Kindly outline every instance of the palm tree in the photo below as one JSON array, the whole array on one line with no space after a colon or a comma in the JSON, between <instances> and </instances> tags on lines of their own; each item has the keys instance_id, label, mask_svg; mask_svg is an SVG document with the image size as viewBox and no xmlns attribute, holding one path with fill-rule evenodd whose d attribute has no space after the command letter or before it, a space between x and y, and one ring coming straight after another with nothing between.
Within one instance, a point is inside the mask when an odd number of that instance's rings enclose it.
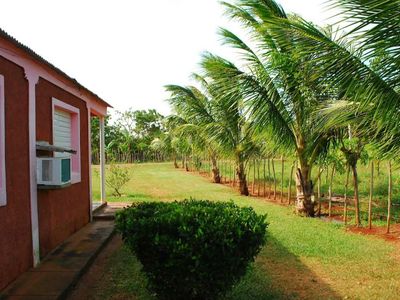
<instances>
[{"instance_id":1,"label":"palm tree","mask_svg":"<svg viewBox=\"0 0 400 300\"><path fill-rule=\"evenodd\" d=\"M299 69L307 69L306 77L310 85L325 86L325 91L329 94L334 93L332 99L341 101L340 105L332 104L338 108L333 114L332 124L341 127L346 127L350 124L356 134L353 145L341 146L342 151L351 167L353 174L355 193L356 218L359 224L359 204L357 200L357 163L367 140L376 145L380 156L397 156L400 152L400 131L397 120L398 112L400 108L400 49L399 44L400 28L399 1L389 1L367 0L363 1L345 0L331 0L332 6L342 10L342 23L345 27L335 30L331 27L324 30L319 28L299 17L284 17L279 9L275 8L271 1L266 1L271 9L265 9L262 4L256 5L255 1L243 1L245 9L229 6L234 16L247 21L248 26L258 26L260 18L251 18L254 14L268 16L264 20L266 24L259 28L259 32L264 36L272 36L276 40L282 49L289 49L295 46L297 56L308 59L298 64ZM272 15L271 11L278 12ZM311 69L306 68L311 65Z\"/></svg>"},{"instance_id":2,"label":"palm tree","mask_svg":"<svg viewBox=\"0 0 400 300\"><path fill-rule=\"evenodd\" d=\"M254 133L254 124L249 120L245 110L244 95L241 90L238 82L234 77L228 80L230 89L228 93L224 86L228 82L224 79L230 75L223 73L228 70L224 66L229 66L234 67L234 64L222 58L209 53L205 53L201 62L205 78L210 82L207 84L209 93L212 97L212 107L215 117L215 122L210 123L206 126L206 130L211 139L217 142L226 155L232 155L234 159L236 175L239 181L239 187L241 195L249 195L246 174L246 166L250 158L260 150L253 139Z\"/></svg>"},{"instance_id":3,"label":"palm tree","mask_svg":"<svg viewBox=\"0 0 400 300\"><path fill-rule=\"evenodd\" d=\"M169 141L174 162L175 169L179 167L177 163L177 157L180 156L182 163L182 168L185 168L188 172L188 167L187 158L190 154L191 147L190 142L187 136L181 134L180 127L185 124L185 120L180 117L176 115L170 115L164 119L167 130L167 138Z\"/></svg>"},{"instance_id":4,"label":"palm tree","mask_svg":"<svg viewBox=\"0 0 400 300\"><path fill-rule=\"evenodd\" d=\"M179 134L181 137L190 138L192 145L196 148L208 153L212 165L213 181L220 184L221 180L220 171L218 167L218 146L215 142L210 142L205 127L210 123L215 122L210 100L207 96L194 86L184 87L177 85L168 85L164 88L171 94L169 101L177 114L178 115L174 118L179 121L174 131ZM196 75L197 79L200 80L200 76Z\"/></svg>"},{"instance_id":5,"label":"palm tree","mask_svg":"<svg viewBox=\"0 0 400 300\"><path fill-rule=\"evenodd\" d=\"M315 66L310 61L310 56L298 55L297 48L297 41L289 34L283 39L283 32L275 25L279 22L285 23L298 17L286 14L282 8L273 1L239 0L237 5L225 3L229 15L233 18L239 20L250 33L251 44L255 50L230 31L221 28L221 34L225 43L239 50L242 54L242 68L238 68L233 64L218 57L210 55L206 58L208 71L220 75L216 77L217 92L221 98L233 98L237 93L249 108L244 114L249 114L253 128L260 132L266 130L270 132L275 144L282 148L288 149L296 154L298 162L298 168L296 173L297 199L297 210L308 216L314 216L313 183L311 179L312 168L319 155L325 152L332 136L330 132L321 132L315 125L316 111L331 95L326 92L326 88L317 81L308 78ZM273 19L274 23L269 22Z\"/></svg>"},{"instance_id":6,"label":"palm tree","mask_svg":"<svg viewBox=\"0 0 400 300\"><path fill-rule=\"evenodd\" d=\"M220 74L206 71L207 75L205 78L199 75L192 76L202 85L202 90L195 87L167 86L167 90L172 93L170 102L179 114L198 130L198 136L203 138L207 145L213 166L214 181L217 173L220 178L216 160L217 150L226 156L231 154L234 158L236 166L236 171L239 182L240 193L243 195L249 195L245 171L246 163L256 147L251 138L251 126L246 122L243 109L243 102L241 97L220 97L218 94L218 88L214 78ZM205 58L202 63L205 71L207 68L207 58Z\"/></svg>"}]
</instances>

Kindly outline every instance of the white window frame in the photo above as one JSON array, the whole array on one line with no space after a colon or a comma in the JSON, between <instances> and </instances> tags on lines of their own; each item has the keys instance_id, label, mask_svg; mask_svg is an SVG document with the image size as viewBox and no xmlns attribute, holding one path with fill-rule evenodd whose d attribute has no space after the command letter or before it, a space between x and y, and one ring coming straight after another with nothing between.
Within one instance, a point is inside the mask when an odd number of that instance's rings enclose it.
<instances>
[{"instance_id":1,"label":"white window frame","mask_svg":"<svg viewBox=\"0 0 400 300\"><path fill-rule=\"evenodd\" d=\"M0 180L0 206L4 206L7 205L6 179L6 161L5 156L6 158L5 151L5 95L4 76L0 74L0 173L1 171Z\"/></svg>"},{"instance_id":2,"label":"white window frame","mask_svg":"<svg viewBox=\"0 0 400 300\"><path fill-rule=\"evenodd\" d=\"M54 115L56 109L65 111L71 114L71 149L76 150L76 154L71 155L72 164L71 175L71 183L73 184L81 182L81 152L80 145L81 141L80 136L80 112L79 108L75 107L55 98L52 98L52 119L54 123ZM54 127L53 129L53 142L54 140Z\"/></svg>"}]
</instances>

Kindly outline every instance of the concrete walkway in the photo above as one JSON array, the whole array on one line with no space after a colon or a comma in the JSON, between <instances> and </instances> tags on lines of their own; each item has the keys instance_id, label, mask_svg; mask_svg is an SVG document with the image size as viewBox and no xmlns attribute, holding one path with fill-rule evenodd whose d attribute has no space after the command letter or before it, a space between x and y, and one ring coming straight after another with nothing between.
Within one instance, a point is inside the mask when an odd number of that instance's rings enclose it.
<instances>
[{"instance_id":1,"label":"concrete walkway","mask_svg":"<svg viewBox=\"0 0 400 300\"><path fill-rule=\"evenodd\" d=\"M87 269L107 242L111 237L114 231L114 222L109 215L106 220L98 220L89 224L73 235L44 259L39 266L30 270L23 274L0 295L0 299L64 299L70 290L77 282L82 275Z\"/></svg>"}]
</instances>

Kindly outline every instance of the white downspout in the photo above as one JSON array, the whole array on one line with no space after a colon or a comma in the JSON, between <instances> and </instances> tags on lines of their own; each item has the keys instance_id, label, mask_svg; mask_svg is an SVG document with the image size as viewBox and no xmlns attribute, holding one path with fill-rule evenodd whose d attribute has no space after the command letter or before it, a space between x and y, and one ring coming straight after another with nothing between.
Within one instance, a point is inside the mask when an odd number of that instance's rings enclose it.
<instances>
[{"instance_id":1,"label":"white downspout","mask_svg":"<svg viewBox=\"0 0 400 300\"><path fill-rule=\"evenodd\" d=\"M90 222L92 222L93 218L93 210L92 181L92 154L91 141L92 143L91 136L91 109L89 105L87 105L88 117L88 151L89 177L89 214Z\"/></svg>"},{"instance_id":2,"label":"white downspout","mask_svg":"<svg viewBox=\"0 0 400 300\"><path fill-rule=\"evenodd\" d=\"M37 189L37 170L36 147L36 84L38 83L39 77L37 73L31 72L25 72L25 75L28 81L29 87L28 101L29 101L29 148L30 174L30 195L31 217L32 240L33 256L33 266L37 266L40 261L39 227L38 212Z\"/></svg>"},{"instance_id":3,"label":"white downspout","mask_svg":"<svg viewBox=\"0 0 400 300\"><path fill-rule=\"evenodd\" d=\"M100 129L100 174L101 194L101 203L105 203L106 201L105 180L105 129L104 116L100 116L102 117L99 117Z\"/></svg>"}]
</instances>

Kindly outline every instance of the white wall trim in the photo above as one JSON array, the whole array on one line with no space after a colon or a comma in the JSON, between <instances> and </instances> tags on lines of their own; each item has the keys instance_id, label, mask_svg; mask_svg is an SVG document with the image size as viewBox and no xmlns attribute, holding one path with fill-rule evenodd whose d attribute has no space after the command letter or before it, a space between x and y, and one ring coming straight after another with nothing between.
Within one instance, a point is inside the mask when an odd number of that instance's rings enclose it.
<instances>
[{"instance_id":1,"label":"white wall trim","mask_svg":"<svg viewBox=\"0 0 400 300\"><path fill-rule=\"evenodd\" d=\"M5 141L6 143L5 134L5 95L4 76L0 74L0 173L1 171L0 178L0 206L4 206L7 204L6 181L6 163L5 156L6 158L5 149Z\"/></svg>"}]
</instances>

